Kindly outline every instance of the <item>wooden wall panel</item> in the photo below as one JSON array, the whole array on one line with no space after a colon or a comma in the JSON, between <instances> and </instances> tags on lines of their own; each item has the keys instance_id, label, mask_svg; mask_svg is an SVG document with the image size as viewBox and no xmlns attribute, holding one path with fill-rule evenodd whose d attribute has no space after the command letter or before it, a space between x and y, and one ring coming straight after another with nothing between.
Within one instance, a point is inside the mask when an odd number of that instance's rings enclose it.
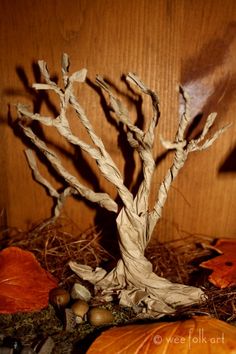
<instances>
[{"instance_id":1,"label":"wooden wall panel","mask_svg":"<svg viewBox=\"0 0 236 354\"><path fill-rule=\"evenodd\" d=\"M38 59L45 59L54 76L60 76L60 57L62 52L66 52L71 56L71 71L84 67L88 68L88 78L93 81L97 73L102 74L113 83L124 99L127 94L126 87L120 79L122 74L131 71L135 72L153 89L159 93L162 115L158 129L155 150L157 156L163 152L159 139L159 133L168 139L173 139L178 123L179 102L176 86L181 82L189 91L192 98L193 113L204 113L203 119L210 110L218 110L216 129L228 122L234 122L236 113L236 3L232 0L72 0L65 1L49 0L1 0L0 34L1 38L0 55L1 88L0 109L1 148L0 153L0 209L6 212L5 224L26 229L28 224L44 219L50 215L52 202L42 187L33 180L23 152L25 147L18 130L13 130L11 122L17 117L13 104L19 101L33 105L51 114L50 106L41 101L30 87L38 75L35 64ZM235 134L236 124L208 151L193 154L173 185L161 220L155 229L160 238L166 240L181 236L183 232L236 237L236 171ZM99 95L92 86L78 89L81 100L97 132L102 138L121 170L127 172L127 167L132 167L132 154L127 165L118 149L119 135L114 123L105 119ZM115 189L101 178L93 162L76 155L76 164L72 160L76 153L50 130L43 129L44 136L55 145L60 144L60 151L65 165L84 181L98 189L104 189L115 196ZM70 200L64 209L82 230L99 220L101 213L82 201ZM160 165L155 176L153 191L154 196L172 157L168 156ZM132 186L139 170L135 168L128 171L129 175L127 181ZM83 138L88 139L74 121L73 127ZM51 180L47 170L41 165L42 172ZM135 110L129 100L128 105L134 114ZM52 96L51 103L56 103Z\"/></svg>"}]
</instances>

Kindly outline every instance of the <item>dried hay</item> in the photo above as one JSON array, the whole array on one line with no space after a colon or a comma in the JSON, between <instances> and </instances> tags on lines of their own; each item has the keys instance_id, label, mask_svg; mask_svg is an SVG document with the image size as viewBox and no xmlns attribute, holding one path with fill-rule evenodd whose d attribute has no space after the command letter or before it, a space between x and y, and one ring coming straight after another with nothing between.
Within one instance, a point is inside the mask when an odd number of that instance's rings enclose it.
<instances>
[{"instance_id":1,"label":"dried hay","mask_svg":"<svg viewBox=\"0 0 236 354\"><path fill-rule=\"evenodd\" d=\"M76 225L72 225L72 221L66 217L61 217L54 221L44 222L32 227L27 231L22 231L15 229L6 229L1 232L0 237L2 247L14 245L28 250L34 253L44 268L46 269L58 279L61 285L69 288L72 285L76 278L68 266L68 262L72 259L95 268L105 261L109 261L113 263L115 258L101 245L102 230L95 226L83 232L76 234L72 232ZM209 299L204 303L185 308L180 308L176 317L194 314L207 314L228 322L233 322L236 318L236 287L222 289L218 289L207 281L209 270L199 268L199 263L217 254L212 248L214 240L206 235L190 235L171 241L162 243L154 241L149 245L146 251L146 256L153 265L153 269L155 273L170 280L169 281L202 287Z\"/></svg>"},{"instance_id":2,"label":"dried hay","mask_svg":"<svg viewBox=\"0 0 236 354\"><path fill-rule=\"evenodd\" d=\"M112 256L101 246L100 241L102 231L96 226L90 228L83 232L79 232L78 234L73 233L77 226L67 217L59 217L61 218L54 219L31 226L28 231L22 231L15 228L6 229L0 234L1 246L3 248L9 246L17 246L27 250L33 252L43 267L59 280L60 285L68 287L71 282L73 281L74 275L68 266L68 261L72 260L72 259L84 264L87 264L95 268L103 261L108 259L112 259Z\"/></svg>"},{"instance_id":3,"label":"dried hay","mask_svg":"<svg viewBox=\"0 0 236 354\"><path fill-rule=\"evenodd\" d=\"M152 262L154 270L157 274L166 278L171 281L195 286L202 287L208 300L199 305L194 305L187 307L181 308L176 312L176 317L196 315L209 315L224 321L231 323L236 323L236 286L223 289L217 288L208 281L208 277L211 271L198 267L200 263L205 260L218 255L212 246L217 240L205 235L194 235L190 234L185 237L164 243L154 243L149 246L146 251L147 258Z\"/></svg>"}]
</instances>

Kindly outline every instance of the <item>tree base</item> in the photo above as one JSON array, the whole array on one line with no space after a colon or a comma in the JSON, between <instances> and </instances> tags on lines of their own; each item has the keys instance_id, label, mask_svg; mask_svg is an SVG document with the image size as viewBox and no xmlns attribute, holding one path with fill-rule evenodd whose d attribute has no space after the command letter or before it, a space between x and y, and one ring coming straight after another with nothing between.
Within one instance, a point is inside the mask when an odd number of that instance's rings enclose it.
<instances>
[{"instance_id":1,"label":"tree base","mask_svg":"<svg viewBox=\"0 0 236 354\"><path fill-rule=\"evenodd\" d=\"M95 285L95 293L99 293L106 301L111 301L114 295L119 298L120 305L134 308L134 312L138 312L142 314L146 317L159 318L165 315L173 315L178 307L185 307L205 301L206 297L200 288L174 283L172 283L166 279L160 277L151 271L147 274L145 271L139 272L139 276L135 275L135 278L125 266L123 260L119 260L116 268L115 268L108 274L103 268L97 268L94 270L88 266L79 264L71 261L69 264L70 268L81 278L90 282Z\"/></svg>"}]
</instances>

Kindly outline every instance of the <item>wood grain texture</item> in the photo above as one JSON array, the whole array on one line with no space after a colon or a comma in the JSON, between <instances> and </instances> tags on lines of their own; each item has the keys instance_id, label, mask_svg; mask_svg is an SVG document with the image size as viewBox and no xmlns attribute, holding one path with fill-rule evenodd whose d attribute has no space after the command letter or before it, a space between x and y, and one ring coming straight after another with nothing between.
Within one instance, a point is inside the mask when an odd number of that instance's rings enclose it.
<instances>
[{"instance_id":1,"label":"wood grain texture","mask_svg":"<svg viewBox=\"0 0 236 354\"><path fill-rule=\"evenodd\" d=\"M173 139L178 123L179 102L176 88L179 82L189 90L196 114L204 113L199 121L200 127L206 114L213 110L218 112L216 128L236 119L236 2L231 0L75 0L61 1L1 0L0 34L1 38L0 55L1 84L0 111L1 146L0 155L0 210L6 210L8 225L26 228L29 223L45 219L51 214L52 202L42 187L33 180L23 152L27 142L13 126L12 122L17 118L13 103L20 101L30 104L35 110L55 114L55 97L38 96L30 87L39 78L36 62L39 58L46 60L53 75L59 78L61 52L67 52L71 58L71 71L84 67L88 68L88 77L93 82L97 73L104 75L126 101L134 116L138 107L131 99L127 100L127 89L121 78L122 74L132 71L138 74L147 85L159 93L162 115L158 129L155 150L156 157L163 153L159 140L159 133L168 139ZM157 226L156 233L161 240L173 239L188 233L236 237L236 149L235 140L236 124L208 151L192 154L173 185L161 220ZM134 165L135 158L125 144L113 121L105 117L99 94L92 85L77 89L81 102L97 132L102 138L118 166L126 175L126 183L134 189L139 170ZM44 129L39 132L46 137L61 155L65 165L83 181L97 190L105 190L115 196L115 189L100 176L94 163L70 147L51 130ZM81 200L69 200L64 211L83 229L100 221L102 216L107 219L108 215ZM169 155L160 164L155 175L152 195L153 197L173 157ZM40 168L57 187L61 182L52 178L41 162ZM76 122L72 123L76 132L86 140L87 136ZM146 114L151 114L145 99ZM117 144L122 146L122 154ZM197 127L191 134L197 133ZM129 161L125 163L124 155Z\"/></svg>"}]
</instances>

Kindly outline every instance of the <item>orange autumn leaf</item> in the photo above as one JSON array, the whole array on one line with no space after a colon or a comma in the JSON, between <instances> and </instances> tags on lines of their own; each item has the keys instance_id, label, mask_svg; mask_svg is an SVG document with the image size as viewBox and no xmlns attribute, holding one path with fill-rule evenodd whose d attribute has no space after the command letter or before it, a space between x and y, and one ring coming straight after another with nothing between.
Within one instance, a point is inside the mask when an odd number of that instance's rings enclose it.
<instances>
[{"instance_id":1,"label":"orange autumn leaf","mask_svg":"<svg viewBox=\"0 0 236 354\"><path fill-rule=\"evenodd\" d=\"M220 239L222 240L218 240L214 248L217 252L222 253L214 258L207 261L201 263L200 266L208 269L213 270L208 279L212 283L216 286L220 288L225 288L231 286L236 285L236 240Z\"/></svg>"},{"instance_id":2,"label":"orange autumn leaf","mask_svg":"<svg viewBox=\"0 0 236 354\"><path fill-rule=\"evenodd\" d=\"M236 328L222 321L206 316L195 316L189 320L172 322L159 322L148 324L137 324L119 327L115 327L103 332L93 343L88 350L86 354L139 354L173 354L177 353L192 354L207 353L222 354L236 354Z\"/></svg>"},{"instance_id":3,"label":"orange autumn leaf","mask_svg":"<svg viewBox=\"0 0 236 354\"><path fill-rule=\"evenodd\" d=\"M17 247L8 247L0 252L0 313L30 312L40 310L48 305L49 291L57 286L57 281L46 271L42 268L35 257L31 252L23 250Z\"/></svg>"}]
</instances>

